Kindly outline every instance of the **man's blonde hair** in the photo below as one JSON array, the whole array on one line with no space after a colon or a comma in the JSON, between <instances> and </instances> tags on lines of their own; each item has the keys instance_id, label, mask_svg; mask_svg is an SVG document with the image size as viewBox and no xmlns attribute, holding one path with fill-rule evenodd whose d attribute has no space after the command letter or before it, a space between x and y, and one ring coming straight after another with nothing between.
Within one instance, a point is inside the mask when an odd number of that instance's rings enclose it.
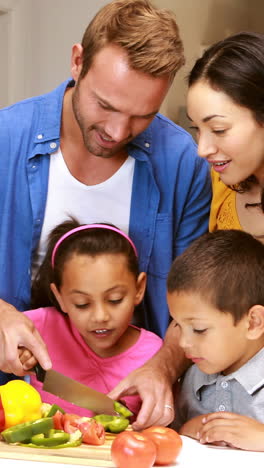
<instances>
[{"instance_id":1,"label":"man's blonde hair","mask_svg":"<svg viewBox=\"0 0 264 468\"><path fill-rule=\"evenodd\" d=\"M80 78L84 77L88 71L92 63L94 57L101 49L109 44L117 45L126 51L130 68L155 76L153 77L169 76L172 80L179 69L185 62L183 51L183 45L179 33L179 29L173 13L167 10L158 8L152 5L149 0L114 0L102 8L98 12L87 28L82 39L83 53L83 65Z\"/></svg>"}]
</instances>

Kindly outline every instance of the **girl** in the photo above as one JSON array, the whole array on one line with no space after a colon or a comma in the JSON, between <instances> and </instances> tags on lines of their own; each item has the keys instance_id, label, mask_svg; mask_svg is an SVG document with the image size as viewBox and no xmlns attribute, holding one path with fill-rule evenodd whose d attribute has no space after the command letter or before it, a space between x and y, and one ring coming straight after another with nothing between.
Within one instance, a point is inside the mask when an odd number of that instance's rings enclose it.
<instances>
[{"instance_id":1,"label":"girl","mask_svg":"<svg viewBox=\"0 0 264 468\"><path fill-rule=\"evenodd\" d=\"M211 231L219 229L235 229L246 230L264 243L264 191L264 69L264 35L251 32L242 32L217 43L210 47L201 58L197 60L189 76L189 88L187 100L188 114L197 130L198 140L198 152L201 157L206 158L212 167L213 195L209 227Z\"/></svg>"},{"instance_id":2,"label":"girl","mask_svg":"<svg viewBox=\"0 0 264 468\"><path fill-rule=\"evenodd\" d=\"M59 225L51 232L46 256L40 268L32 287L32 310L24 312L35 324L47 346L55 370L106 394L131 371L139 367L154 355L162 345L162 340L154 334L143 329L130 325L134 309L142 300L146 284L146 274L138 271L138 262L136 249L130 238L123 232L114 226L103 224L80 225L75 221L68 221ZM62 400L42 390L35 376L31 375L30 382L40 393L43 401L51 404L55 403L61 406L65 411L83 416L90 416L89 411ZM127 405L136 416L141 404L139 396L135 395L124 398ZM35 359L24 353L21 358L26 368L31 368L35 363Z\"/></svg>"}]
</instances>

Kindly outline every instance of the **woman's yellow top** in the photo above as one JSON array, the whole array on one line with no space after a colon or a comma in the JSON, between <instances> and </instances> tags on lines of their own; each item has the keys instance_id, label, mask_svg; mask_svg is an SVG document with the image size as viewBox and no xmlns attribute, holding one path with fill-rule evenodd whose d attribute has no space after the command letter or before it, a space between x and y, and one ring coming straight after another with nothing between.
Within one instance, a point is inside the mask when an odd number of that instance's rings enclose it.
<instances>
[{"instance_id":1,"label":"woman's yellow top","mask_svg":"<svg viewBox=\"0 0 264 468\"><path fill-rule=\"evenodd\" d=\"M238 217L236 207L236 192L224 184L220 179L219 175L212 169L211 171L212 187L213 194L212 198L210 214L209 225L209 232L215 231L221 229L227 230L228 229L235 229L242 230Z\"/></svg>"}]
</instances>

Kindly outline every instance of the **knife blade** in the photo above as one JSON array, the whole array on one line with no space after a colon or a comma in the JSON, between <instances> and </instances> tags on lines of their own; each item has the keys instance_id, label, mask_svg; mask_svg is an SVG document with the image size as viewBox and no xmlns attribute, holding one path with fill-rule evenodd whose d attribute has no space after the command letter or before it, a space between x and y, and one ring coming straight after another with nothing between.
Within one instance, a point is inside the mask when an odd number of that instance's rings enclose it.
<instances>
[{"instance_id":1,"label":"knife blade","mask_svg":"<svg viewBox=\"0 0 264 468\"><path fill-rule=\"evenodd\" d=\"M118 415L114 408L114 400L102 393L76 381L52 369L47 371L43 370L41 366L38 363L33 369L39 381L43 383L43 390L48 392L74 404L83 408L88 409L98 414L103 414Z\"/></svg>"}]
</instances>

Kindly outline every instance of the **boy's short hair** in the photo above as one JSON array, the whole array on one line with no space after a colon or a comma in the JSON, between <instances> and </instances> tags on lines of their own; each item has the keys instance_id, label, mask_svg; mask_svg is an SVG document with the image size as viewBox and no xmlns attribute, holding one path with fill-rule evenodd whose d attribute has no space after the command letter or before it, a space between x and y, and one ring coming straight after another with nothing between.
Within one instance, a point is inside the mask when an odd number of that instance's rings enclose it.
<instances>
[{"instance_id":1,"label":"boy's short hair","mask_svg":"<svg viewBox=\"0 0 264 468\"><path fill-rule=\"evenodd\" d=\"M250 234L237 230L221 230L206 234L197 239L187 248L185 252L175 259L170 270L167 281L168 293L197 293L207 302L220 311L227 313L231 313L235 324L244 316L253 305L264 305L264 246Z\"/></svg>"},{"instance_id":2,"label":"boy's short hair","mask_svg":"<svg viewBox=\"0 0 264 468\"><path fill-rule=\"evenodd\" d=\"M149 0L115 0L102 7L88 26L85 32L82 40L83 52L83 64L80 78L84 77L88 71L92 63L94 56L104 47L111 44L121 47L127 54L130 68L155 76L153 77L169 76L172 80L178 70L185 62L183 51L183 45L179 33L179 29L174 14L170 11L153 6Z\"/></svg>"}]
</instances>

